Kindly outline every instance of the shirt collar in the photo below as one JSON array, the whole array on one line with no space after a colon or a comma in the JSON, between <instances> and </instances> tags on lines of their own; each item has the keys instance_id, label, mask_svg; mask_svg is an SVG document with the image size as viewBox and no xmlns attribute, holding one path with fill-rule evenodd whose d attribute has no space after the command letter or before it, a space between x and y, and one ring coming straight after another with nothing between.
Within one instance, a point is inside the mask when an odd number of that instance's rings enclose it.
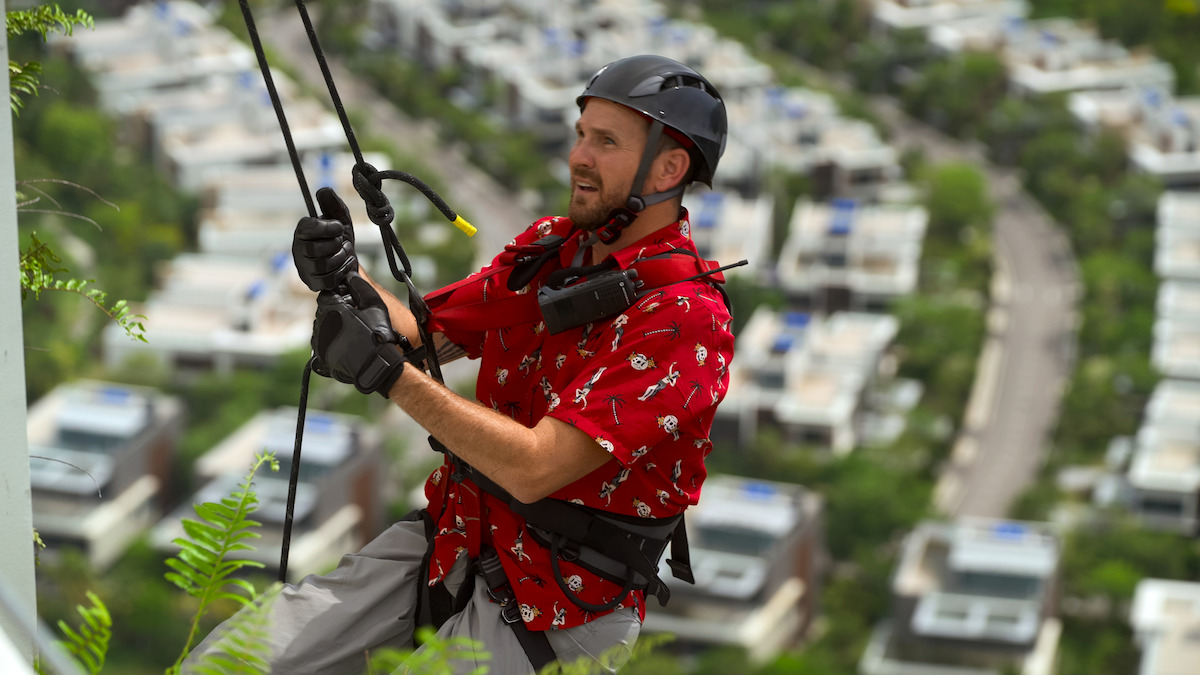
<instances>
[{"instance_id":1,"label":"shirt collar","mask_svg":"<svg viewBox=\"0 0 1200 675\"><path fill-rule=\"evenodd\" d=\"M655 231L610 253L609 257L614 259L619 269L627 269L635 260L655 255L679 248L693 248L690 236L690 226L689 215L686 209L681 209L680 218L670 225ZM588 238L588 233L577 230L572 223L571 228L575 236L570 246L564 246L561 257L564 266L569 266L580 245Z\"/></svg>"}]
</instances>

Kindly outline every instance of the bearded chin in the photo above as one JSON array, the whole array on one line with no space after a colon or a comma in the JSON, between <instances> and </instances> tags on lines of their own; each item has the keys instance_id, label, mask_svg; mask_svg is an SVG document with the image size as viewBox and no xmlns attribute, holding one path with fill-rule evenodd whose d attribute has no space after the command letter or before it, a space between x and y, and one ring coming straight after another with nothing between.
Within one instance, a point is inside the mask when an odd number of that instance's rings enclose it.
<instances>
[{"instance_id":1,"label":"bearded chin","mask_svg":"<svg viewBox=\"0 0 1200 675\"><path fill-rule=\"evenodd\" d=\"M613 207L603 204L598 204L590 206L571 202L568 208L568 216L576 227L588 232L593 232L608 222Z\"/></svg>"}]
</instances>

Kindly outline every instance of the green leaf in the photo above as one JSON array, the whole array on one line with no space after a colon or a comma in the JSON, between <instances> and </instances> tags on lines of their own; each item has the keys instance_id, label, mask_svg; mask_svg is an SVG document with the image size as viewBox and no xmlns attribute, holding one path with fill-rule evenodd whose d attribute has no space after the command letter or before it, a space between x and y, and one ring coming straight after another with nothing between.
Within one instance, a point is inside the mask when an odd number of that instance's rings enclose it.
<instances>
[{"instance_id":1,"label":"green leaf","mask_svg":"<svg viewBox=\"0 0 1200 675\"><path fill-rule=\"evenodd\" d=\"M261 536L249 529L260 525L248 517L257 507L258 501L253 489L253 477L264 463L277 466L272 454L257 455L249 473L233 494L216 502L207 502L193 507L200 520L184 519L182 524L186 537L174 540L182 548L177 556L166 561L167 565L178 573L167 573L167 578L200 601L193 618L188 638L175 664L168 672L176 672L191 649L200 621L214 601L227 600L246 606L251 605L256 597L255 589L248 581L230 576L244 568L263 568L263 564L257 561L228 558L230 554L242 551L253 551L255 547L245 542ZM209 672L211 661L199 672Z\"/></svg>"},{"instance_id":2,"label":"green leaf","mask_svg":"<svg viewBox=\"0 0 1200 675\"><path fill-rule=\"evenodd\" d=\"M111 636L111 617L105 605L95 593L88 591L87 596L91 606L79 605L75 608L83 620L75 631L63 621L58 621L57 626L66 639L61 642L68 652L81 661L88 672L94 675L103 667Z\"/></svg>"}]
</instances>

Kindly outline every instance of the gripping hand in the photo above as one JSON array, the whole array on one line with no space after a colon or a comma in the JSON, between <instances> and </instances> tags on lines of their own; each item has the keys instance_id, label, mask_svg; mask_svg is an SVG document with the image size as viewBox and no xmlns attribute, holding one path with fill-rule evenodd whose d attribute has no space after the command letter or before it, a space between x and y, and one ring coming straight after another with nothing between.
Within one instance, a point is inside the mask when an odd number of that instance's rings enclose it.
<instances>
[{"instance_id":1,"label":"gripping hand","mask_svg":"<svg viewBox=\"0 0 1200 675\"><path fill-rule=\"evenodd\" d=\"M346 281L351 295L343 295L333 291L322 291L317 298L317 308L312 339L312 348L316 358L313 368L316 373L353 385L362 393L378 392L385 397L404 369L406 360L399 346L399 338L393 329L385 304L372 286L356 274L351 274Z\"/></svg>"},{"instance_id":2,"label":"gripping hand","mask_svg":"<svg viewBox=\"0 0 1200 675\"><path fill-rule=\"evenodd\" d=\"M350 213L341 198L331 188L322 188L316 192L316 200L322 214L318 217L305 217L300 219L294 231L292 250L294 262L301 280L313 291L330 291L343 287L349 275L358 271L358 261L355 254L353 230Z\"/></svg>"}]
</instances>

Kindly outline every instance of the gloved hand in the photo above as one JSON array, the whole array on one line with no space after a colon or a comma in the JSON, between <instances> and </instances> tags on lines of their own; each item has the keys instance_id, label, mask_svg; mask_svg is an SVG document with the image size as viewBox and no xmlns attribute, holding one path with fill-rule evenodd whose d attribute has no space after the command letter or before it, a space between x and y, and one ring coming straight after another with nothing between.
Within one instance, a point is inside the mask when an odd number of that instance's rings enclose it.
<instances>
[{"instance_id":1,"label":"gloved hand","mask_svg":"<svg viewBox=\"0 0 1200 675\"><path fill-rule=\"evenodd\" d=\"M311 342L316 359L313 368L314 372L353 385L362 393L378 392L385 397L404 369L406 359L399 347L399 339L392 327L388 313L381 297L367 281L356 274L351 274L346 281L351 295L342 295L333 291L322 291L317 298L318 303Z\"/></svg>"},{"instance_id":2,"label":"gloved hand","mask_svg":"<svg viewBox=\"0 0 1200 675\"><path fill-rule=\"evenodd\" d=\"M344 286L347 276L358 271L358 262L354 249L354 236L350 213L341 198L331 188L321 188L316 193L316 200L321 212L320 217L305 217L300 219L295 229L292 247L293 259L301 280L313 291L332 291Z\"/></svg>"}]
</instances>

